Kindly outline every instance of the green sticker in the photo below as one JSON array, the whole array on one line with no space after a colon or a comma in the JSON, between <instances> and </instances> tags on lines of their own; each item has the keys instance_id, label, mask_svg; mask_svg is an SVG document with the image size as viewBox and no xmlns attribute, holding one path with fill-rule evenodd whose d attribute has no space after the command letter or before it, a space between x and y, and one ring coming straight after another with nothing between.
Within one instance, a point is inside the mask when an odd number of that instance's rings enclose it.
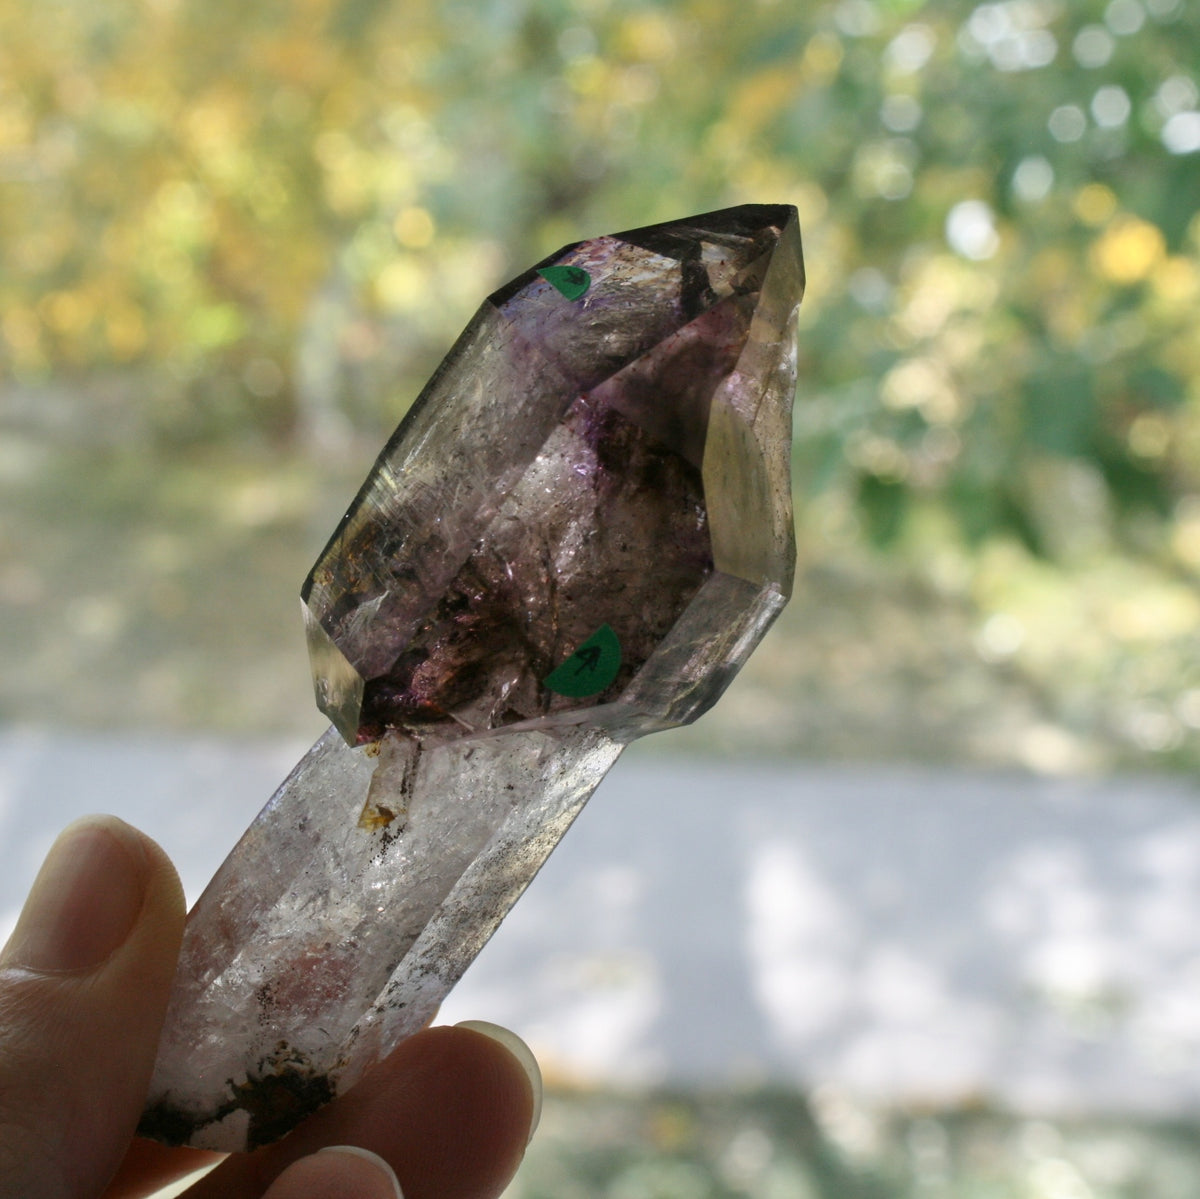
<instances>
[{"instance_id":1,"label":"green sticker","mask_svg":"<svg viewBox=\"0 0 1200 1199\"><path fill-rule=\"evenodd\" d=\"M576 300L582 297L590 288L591 278L587 271L577 266L552 266L539 269L538 274L546 280L568 300Z\"/></svg>"},{"instance_id":2,"label":"green sticker","mask_svg":"<svg viewBox=\"0 0 1200 1199\"><path fill-rule=\"evenodd\" d=\"M596 694L609 686L615 678L621 665L621 649L617 634L605 623L592 634L562 663L542 681L549 690L565 696L581 698Z\"/></svg>"}]
</instances>

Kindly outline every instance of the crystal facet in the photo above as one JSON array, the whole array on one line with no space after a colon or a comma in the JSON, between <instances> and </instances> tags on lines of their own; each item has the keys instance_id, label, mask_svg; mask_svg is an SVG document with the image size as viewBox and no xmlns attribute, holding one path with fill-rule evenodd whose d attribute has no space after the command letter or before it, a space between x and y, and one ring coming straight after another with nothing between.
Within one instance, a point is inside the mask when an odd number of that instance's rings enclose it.
<instances>
[{"instance_id":1,"label":"crystal facet","mask_svg":"<svg viewBox=\"0 0 1200 1199\"><path fill-rule=\"evenodd\" d=\"M639 735L694 719L717 699L788 598L794 565L790 491L790 417L795 375L795 315L804 284L796 211L786 206L745 206L569 245L491 296L462 335L388 444L301 590L318 704L335 724L293 771L230 855L192 912L142 1132L170 1142L233 1150L271 1141L350 1084L400 1040L424 1025L538 869L624 746Z\"/></svg>"}]
</instances>

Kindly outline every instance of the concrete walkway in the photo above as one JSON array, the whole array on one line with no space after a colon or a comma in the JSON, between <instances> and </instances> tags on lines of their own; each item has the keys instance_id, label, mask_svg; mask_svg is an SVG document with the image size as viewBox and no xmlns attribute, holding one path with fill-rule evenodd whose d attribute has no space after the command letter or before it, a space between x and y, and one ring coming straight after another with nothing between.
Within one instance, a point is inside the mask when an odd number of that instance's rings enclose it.
<instances>
[{"instance_id":1,"label":"concrete walkway","mask_svg":"<svg viewBox=\"0 0 1200 1199\"><path fill-rule=\"evenodd\" d=\"M929 770L693 764L655 757L636 747L626 755L444 1009L445 1020L482 1017L509 1024L533 1042L553 1076L601 1083L682 1082L751 1084L769 1080L828 1086L886 1102L945 1103L986 1097L1032 1113L1200 1111L1200 789L1161 779L1070 781ZM305 747L301 745L57 735L14 729L0 732L0 918L5 936L45 850L62 824L85 811L112 810L152 833L174 856L192 898Z\"/></svg>"}]
</instances>

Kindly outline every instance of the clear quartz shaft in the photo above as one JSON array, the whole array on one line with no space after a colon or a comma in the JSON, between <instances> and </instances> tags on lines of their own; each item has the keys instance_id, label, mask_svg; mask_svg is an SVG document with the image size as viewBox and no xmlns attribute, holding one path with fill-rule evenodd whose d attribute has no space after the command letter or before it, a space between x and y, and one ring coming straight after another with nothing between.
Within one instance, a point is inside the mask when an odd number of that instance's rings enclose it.
<instances>
[{"instance_id":1,"label":"clear quartz shaft","mask_svg":"<svg viewBox=\"0 0 1200 1199\"><path fill-rule=\"evenodd\" d=\"M304 756L216 874L189 917L177 982L171 1001L143 1128L169 1140L174 1126L198 1147L233 1151L275 1139L305 1107L313 1109L353 1084L368 1067L433 1018L444 998L544 862L624 746L600 730L576 727L456 740L424 748L404 738L390 763L350 746L331 728ZM372 807L392 799L398 810L390 826L367 828L360 819L375 770L384 770L409 794L374 789Z\"/></svg>"}]
</instances>

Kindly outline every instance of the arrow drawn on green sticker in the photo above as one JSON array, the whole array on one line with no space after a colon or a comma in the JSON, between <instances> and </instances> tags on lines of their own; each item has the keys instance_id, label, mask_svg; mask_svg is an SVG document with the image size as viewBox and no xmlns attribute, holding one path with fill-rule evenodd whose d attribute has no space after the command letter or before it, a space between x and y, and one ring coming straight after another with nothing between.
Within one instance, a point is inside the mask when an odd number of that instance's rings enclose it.
<instances>
[{"instance_id":1,"label":"arrow drawn on green sticker","mask_svg":"<svg viewBox=\"0 0 1200 1199\"><path fill-rule=\"evenodd\" d=\"M617 636L608 624L603 624L593 633L563 662L542 681L549 690L568 697L581 698L593 695L605 689L614 681L621 664L621 648Z\"/></svg>"},{"instance_id":2,"label":"arrow drawn on green sticker","mask_svg":"<svg viewBox=\"0 0 1200 1199\"><path fill-rule=\"evenodd\" d=\"M548 282L566 298L573 301L582 297L589 290L591 278L586 270L575 266L550 266L539 269L538 274Z\"/></svg>"}]
</instances>

